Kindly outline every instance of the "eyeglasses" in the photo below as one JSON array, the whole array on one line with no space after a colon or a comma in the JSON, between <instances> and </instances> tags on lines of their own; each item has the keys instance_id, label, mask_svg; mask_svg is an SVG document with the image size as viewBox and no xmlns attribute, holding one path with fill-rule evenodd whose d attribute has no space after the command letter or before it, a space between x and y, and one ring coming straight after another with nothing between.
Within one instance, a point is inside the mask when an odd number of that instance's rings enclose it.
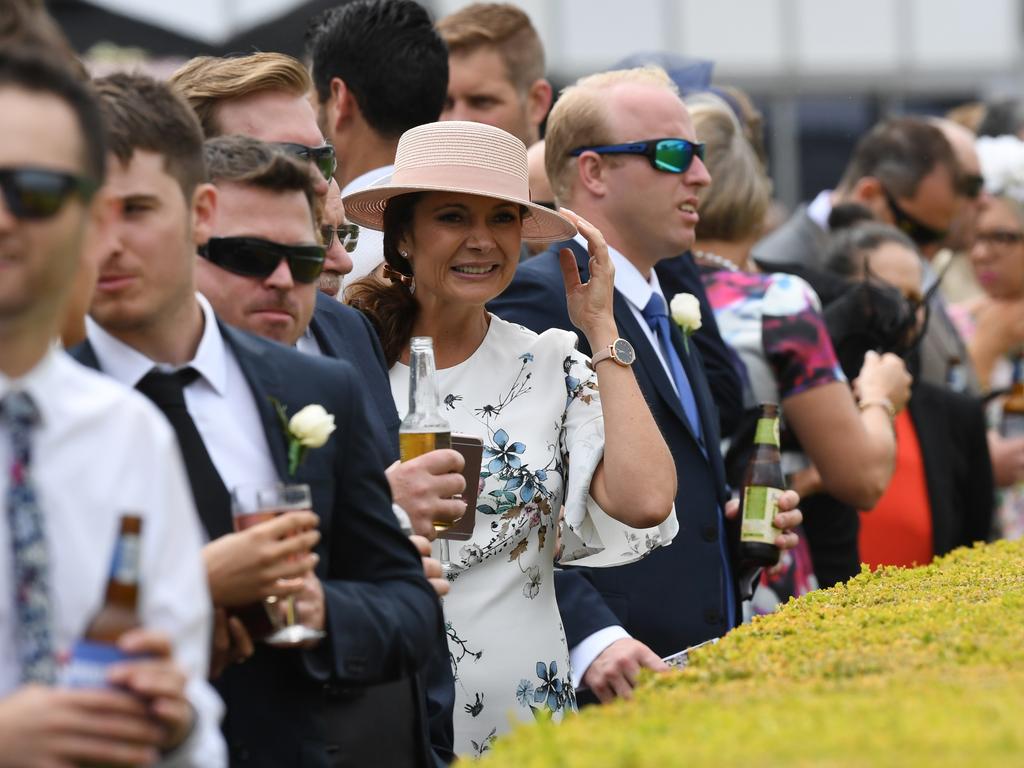
<instances>
[{"instance_id":1,"label":"eyeglasses","mask_svg":"<svg viewBox=\"0 0 1024 768\"><path fill-rule=\"evenodd\" d=\"M278 142L277 146L289 153L303 160L313 162L325 179L329 181L333 176L337 166L337 159L335 149L330 143L320 147L312 147L297 143L285 142Z\"/></svg>"},{"instance_id":2,"label":"eyeglasses","mask_svg":"<svg viewBox=\"0 0 1024 768\"><path fill-rule=\"evenodd\" d=\"M324 225L320 228L323 241L323 246L325 250L331 247L336 236L346 251L351 253L357 248L360 228L355 224L343 224L336 227L329 225Z\"/></svg>"},{"instance_id":3,"label":"eyeglasses","mask_svg":"<svg viewBox=\"0 0 1024 768\"><path fill-rule=\"evenodd\" d=\"M77 193L85 203L89 201L97 188L95 181L64 172L31 167L17 168L0 168L0 184L6 206L14 217L25 220L37 220L49 218L57 214L72 194Z\"/></svg>"},{"instance_id":4,"label":"eyeglasses","mask_svg":"<svg viewBox=\"0 0 1024 768\"><path fill-rule=\"evenodd\" d=\"M222 268L239 275L264 279L268 277L276 270L282 259L286 259L293 279L297 282L306 284L315 282L323 270L325 255L324 247L317 245L287 245L255 237L213 237L198 248L199 255Z\"/></svg>"},{"instance_id":5,"label":"eyeglasses","mask_svg":"<svg viewBox=\"0 0 1024 768\"><path fill-rule=\"evenodd\" d=\"M690 167L695 156L703 162L705 157L705 144L693 142L683 139L665 138L620 144L579 147L570 151L569 156L577 157L586 152L608 155L620 155L624 154L641 155L647 157L652 167L660 171L678 174L685 173Z\"/></svg>"},{"instance_id":6,"label":"eyeglasses","mask_svg":"<svg viewBox=\"0 0 1024 768\"><path fill-rule=\"evenodd\" d=\"M921 222L902 209L887 189L883 187L882 190L893 216L895 226L905 234L916 244L923 247L943 240L947 235L947 230L936 229Z\"/></svg>"},{"instance_id":7,"label":"eyeglasses","mask_svg":"<svg viewBox=\"0 0 1024 768\"><path fill-rule=\"evenodd\" d=\"M984 177L978 174L964 174L959 177L956 187L959 194L972 200L978 198L984 186L985 181Z\"/></svg>"},{"instance_id":8,"label":"eyeglasses","mask_svg":"<svg viewBox=\"0 0 1024 768\"><path fill-rule=\"evenodd\" d=\"M976 233L975 238L977 243L982 243L991 246L997 245L1007 247L1015 245L1024 241L1024 232L1018 231L997 229L989 231L980 231Z\"/></svg>"}]
</instances>

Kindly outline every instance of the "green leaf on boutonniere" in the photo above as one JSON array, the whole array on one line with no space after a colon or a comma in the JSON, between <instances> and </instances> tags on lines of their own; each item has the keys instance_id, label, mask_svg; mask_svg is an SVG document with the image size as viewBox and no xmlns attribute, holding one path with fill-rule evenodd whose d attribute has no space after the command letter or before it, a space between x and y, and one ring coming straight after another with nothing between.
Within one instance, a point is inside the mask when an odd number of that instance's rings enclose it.
<instances>
[{"instance_id":1,"label":"green leaf on boutonniere","mask_svg":"<svg viewBox=\"0 0 1024 768\"><path fill-rule=\"evenodd\" d=\"M296 439L290 439L288 448L289 470L289 475L294 476L306 453L306 449Z\"/></svg>"}]
</instances>

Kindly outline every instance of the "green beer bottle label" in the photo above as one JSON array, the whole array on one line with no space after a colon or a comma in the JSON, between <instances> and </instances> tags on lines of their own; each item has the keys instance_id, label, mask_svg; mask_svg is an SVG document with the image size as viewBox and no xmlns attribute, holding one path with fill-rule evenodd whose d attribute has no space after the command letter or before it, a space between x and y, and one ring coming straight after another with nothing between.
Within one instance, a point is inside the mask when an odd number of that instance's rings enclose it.
<instances>
[{"instance_id":1,"label":"green beer bottle label","mask_svg":"<svg viewBox=\"0 0 1024 768\"><path fill-rule=\"evenodd\" d=\"M754 439L755 444L780 446L779 422L777 418L760 418L757 423Z\"/></svg>"},{"instance_id":2,"label":"green beer bottle label","mask_svg":"<svg viewBox=\"0 0 1024 768\"><path fill-rule=\"evenodd\" d=\"M772 524L778 511L778 501L784 490L763 486L750 486L744 490L741 538L744 542L773 544L777 533Z\"/></svg>"}]
</instances>

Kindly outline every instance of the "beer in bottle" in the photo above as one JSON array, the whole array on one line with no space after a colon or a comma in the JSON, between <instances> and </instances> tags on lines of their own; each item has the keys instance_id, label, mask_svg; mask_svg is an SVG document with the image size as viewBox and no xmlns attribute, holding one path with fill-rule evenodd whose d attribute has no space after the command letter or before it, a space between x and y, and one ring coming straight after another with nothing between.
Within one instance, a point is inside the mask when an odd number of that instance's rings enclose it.
<instances>
[{"instance_id":1,"label":"beer in bottle","mask_svg":"<svg viewBox=\"0 0 1024 768\"><path fill-rule=\"evenodd\" d=\"M1024 436L1024 376L1022 370L1022 356L1018 355L1014 358L1013 369L1013 378L1011 390L1002 407L1002 417L1000 423L1000 433L1006 438Z\"/></svg>"},{"instance_id":2,"label":"beer in bottle","mask_svg":"<svg viewBox=\"0 0 1024 768\"><path fill-rule=\"evenodd\" d=\"M70 659L63 671L62 680L66 686L81 688L106 688L106 667L129 657L116 647L121 636L141 624L137 609L139 586L139 561L142 521L138 515L125 514L121 516L119 532L116 541L103 605L90 621L82 637L72 648Z\"/></svg>"},{"instance_id":3,"label":"beer in bottle","mask_svg":"<svg viewBox=\"0 0 1024 768\"><path fill-rule=\"evenodd\" d=\"M778 405L773 403L761 404L754 439L754 451L745 473L741 499L741 531L740 560L770 567L778 562L779 550L774 543L778 531L772 525L778 510L778 499L785 489L780 457L780 438Z\"/></svg>"},{"instance_id":4,"label":"beer in bottle","mask_svg":"<svg viewBox=\"0 0 1024 768\"><path fill-rule=\"evenodd\" d=\"M436 449L451 449L451 428L441 410L436 375L432 337L412 337L410 344L409 409L399 428L401 462L407 461ZM452 523L441 521L434 521L435 530L442 531L450 527ZM447 541L442 543L442 564L447 563Z\"/></svg>"}]
</instances>

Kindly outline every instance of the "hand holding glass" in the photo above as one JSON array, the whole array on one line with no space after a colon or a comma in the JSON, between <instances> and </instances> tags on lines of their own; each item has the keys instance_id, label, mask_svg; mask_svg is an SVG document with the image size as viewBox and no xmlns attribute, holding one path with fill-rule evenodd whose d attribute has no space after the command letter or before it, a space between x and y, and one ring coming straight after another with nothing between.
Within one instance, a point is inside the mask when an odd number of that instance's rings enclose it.
<instances>
[{"instance_id":1,"label":"hand holding glass","mask_svg":"<svg viewBox=\"0 0 1024 768\"><path fill-rule=\"evenodd\" d=\"M309 485L289 485L279 484L271 486L242 486L235 488L232 494L235 530L242 531L293 510L312 510L312 504ZM280 647L291 647L324 637L324 632L297 623L294 598L290 596L285 598L270 596L262 602L263 616L252 617L252 609L243 618L265 618L269 623L271 632L262 640L268 644ZM256 635L262 634L256 629Z\"/></svg>"}]
</instances>

